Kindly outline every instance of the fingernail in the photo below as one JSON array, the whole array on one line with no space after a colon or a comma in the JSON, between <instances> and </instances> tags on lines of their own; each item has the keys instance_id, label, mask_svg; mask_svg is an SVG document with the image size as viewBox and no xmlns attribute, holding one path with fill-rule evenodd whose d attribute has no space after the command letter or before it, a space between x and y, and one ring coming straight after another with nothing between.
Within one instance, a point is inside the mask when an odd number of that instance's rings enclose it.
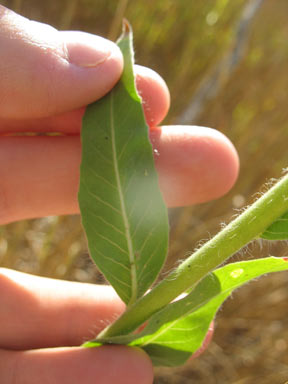
<instances>
[{"instance_id":1,"label":"fingernail","mask_svg":"<svg viewBox=\"0 0 288 384\"><path fill-rule=\"evenodd\" d=\"M115 54L119 56L119 50L117 46L112 42L108 40L98 36L83 32L75 32L71 31L67 32L63 32L66 49L67 60L72 64L76 65L80 67L95 67L101 64L107 60L110 56Z\"/></svg>"}]
</instances>

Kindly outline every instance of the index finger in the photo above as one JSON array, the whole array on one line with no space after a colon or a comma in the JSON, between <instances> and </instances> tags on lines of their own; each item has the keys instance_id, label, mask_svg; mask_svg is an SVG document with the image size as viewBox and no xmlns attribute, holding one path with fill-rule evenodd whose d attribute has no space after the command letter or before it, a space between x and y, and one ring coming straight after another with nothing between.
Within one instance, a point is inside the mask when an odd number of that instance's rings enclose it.
<instances>
[{"instance_id":1,"label":"index finger","mask_svg":"<svg viewBox=\"0 0 288 384\"><path fill-rule=\"evenodd\" d=\"M34 119L4 118L0 118L0 135L9 135L17 133L58 133L68 135L72 135L79 134L81 129L82 119L86 108L84 107L55 116ZM148 126L156 126L164 119L168 111L170 104L170 97L168 87L162 78L154 71L148 68L136 65L135 69L137 90L142 98L142 106Z\"/></svg>"}]
</instances>

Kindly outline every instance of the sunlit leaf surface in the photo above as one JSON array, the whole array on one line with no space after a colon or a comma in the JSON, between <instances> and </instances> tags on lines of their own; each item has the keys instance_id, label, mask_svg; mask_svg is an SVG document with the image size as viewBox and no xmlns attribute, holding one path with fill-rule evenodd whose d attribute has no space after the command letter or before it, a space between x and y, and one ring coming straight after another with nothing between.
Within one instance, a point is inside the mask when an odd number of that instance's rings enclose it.
<instances>
[{"instance_id":1,"label":"sunlit leaf surface","mask_svg":"<svg viewBox=\"0 0 288 384\"><path fill-rule=\"evenodd\" d=\"M288 270L288 258L281 258L270 257L262 259L232 263L216 270L201 281L189 295L169 305L161 311L155 314L148 323L144 330L139 335L130 335L112 338L109 342L123 344L128 344L141 347L150 355L154 365L171 366L175 366L183 364L192 354L200 348L205 338L210 324L219 308L230 294L235 290L251 280L268 273Z\"/></svg>"},{"instance_id":2,"label":"sunlit leaf surface","mask_svg":"<svg viewBox=\"0 0 288 384\"><path fill-rule=\"evenodd\" d=\"M225 266L217 270L200 282L196 288L185 298L175 302L154 316L147 327L143 332L143 336L131 343L137 345L145 349L149 354L155 365L161 365L172 366L182 364L200 347L204 340L210 324L219 308L225 300L233 291L249 281L267 273L288 270L288 262L286 258L279 258L269 257L269 258L233 263Z\"/></svg>"}]
</instances>

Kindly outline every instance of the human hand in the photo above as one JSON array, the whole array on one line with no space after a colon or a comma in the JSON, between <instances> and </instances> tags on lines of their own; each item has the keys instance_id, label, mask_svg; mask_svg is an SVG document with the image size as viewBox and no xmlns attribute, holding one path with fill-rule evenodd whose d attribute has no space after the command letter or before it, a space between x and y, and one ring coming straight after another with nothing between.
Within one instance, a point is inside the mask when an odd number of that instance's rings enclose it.
<instances>
[{"instance_id":1,"label":"human hand","mask_svg":"<svg viewBox=\"0 0 288 384\"><path fill-rule=\"evenodd\" d=\"M122 68L122 57L117 47L105 39L78 32L59 32L45 25L29 21L0 6L0 46L2 54L0 66L0 224L27 218L78 212L77 196L81 148L79 134L85 105L101 97L111 89L120 77ZM89 338L124 310L123 305L110 288L55 281L33 277L2 269L0 276L2 306L0 312L0 372L3 382L19 384L48 382L49 377L54 383L95 382L95 377L102 383L152 383L152 369L149 360L144 353L125 347L106 347L90 350L70 346L80 345L84 338ZM220 196L229 190L236 178L238 170L238 157L232 144L221 134L208 128L190 127L156 127L165 116L169 107L169 93L163 80L152 71L142 67L137 67L137 86L142 96L145 115L149 125L151 142L161 155L155 157L161 187L166 203L171 206L184 205L207 201ZM12 136L23 132L59 132L61 136Z\"/></svg>"}]
</instances>

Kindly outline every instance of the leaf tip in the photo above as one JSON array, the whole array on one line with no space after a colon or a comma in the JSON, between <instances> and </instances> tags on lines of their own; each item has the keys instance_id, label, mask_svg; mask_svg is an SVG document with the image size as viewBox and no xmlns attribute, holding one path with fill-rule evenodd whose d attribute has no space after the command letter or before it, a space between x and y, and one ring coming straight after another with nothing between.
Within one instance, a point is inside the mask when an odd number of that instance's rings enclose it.
<instances>
[{"instance_id":1,"label":"leaf tip","mask_svg":"<svg viewBox=\"0 0 288 384\"><path fill-rule=\"evenodd\" d=\"M124 18L122 24L122 32L124 36L125 36L129 35L132 31L132 28L130 24L126 18Z\"/></svg>"}]
</instances>

